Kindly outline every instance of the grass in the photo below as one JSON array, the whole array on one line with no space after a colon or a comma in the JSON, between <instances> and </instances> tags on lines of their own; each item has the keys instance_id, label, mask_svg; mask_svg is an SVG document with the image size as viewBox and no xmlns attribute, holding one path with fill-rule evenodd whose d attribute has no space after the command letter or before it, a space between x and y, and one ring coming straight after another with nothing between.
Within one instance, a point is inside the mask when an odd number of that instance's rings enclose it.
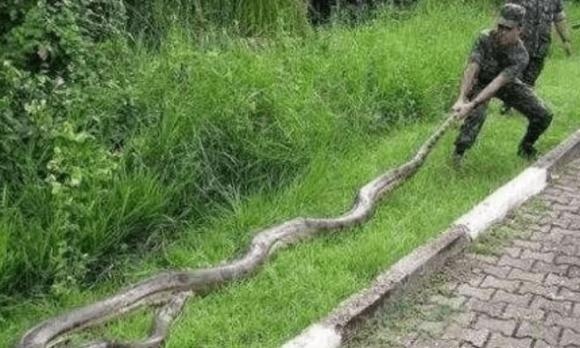
<instances>
[{"instance_id":1,"label":"grass","mask_svg":"<svg viewBox=\"0 0 580 348\"><path fill-rule=\"evenodd\" d=\"M129 30L135 34L144 36L151 40L161 42L166 31L176 24L186 27L190 30L202 30L216 26L245 35L260 34L282 30L301 32L309 30L307 11L308 3L301 0L202 0L193 1L181 0L176 1L160 0L151 1L144 5L138 2L130 0L124 2L128 6L129 24Z\"/></svg>"},{"instance_id":2,"label":"grass","mask_svg":"<svg viewBox=\"0 0 580 348\"><path fill-rule=\"evenodd\" d=\"M345 131L346 142L333 148L332 142L341 140L339 132L324 140L297 176L286 185L238 199L236 194L224 205L224 213L215 215L204 224L193 225L171 241L167 240L155 254L127 256L121 272L110 273L110 279L83 290L71 290L66 296L19 299L0 313L0 342L10 342L40 319L103 297L121 287L166 268L193 268L214 264L242 253L255 231L298 215L334 215L349 208L358 187L385 170L406 160L442 118L440 111L451 102L472 37L489 21L489 13L481 13L481 7L459 6L446 8L428 1L417 15L401 23L379 20L356 29L330 28L317 34L315 48L307 57L314 58L322 47L329 58L298 64L295 56L285 57L286 50L264 50L264 59L251 60L246 50L234 50L227 54L242 56L236 71L242 73L244 68L266 63L273 79L283 63L284 85L280 92L297 86L299 107L287 108L297 113L281 113L296 126L281 128L298 132L289 137L292 141L319 141L316 123L304 124L301 112L311 107L329 117L314 118L325 127L343 122L366 131ZM273 347L292 337L312 322L322 317L350 294L368 285L376 274L443 230L451 221L528 165L514 155L525 128L523 117L501 117L493 109L477 145L468 155L464 170L456 172L447 164L454 134L447 134L417 176L387 198L370 221L363 226L320 237L280 252L252 278L229 285L203 298L193 298L173 328L167 347ZM540 82L539 94L555 109L554 123L538 144L544 153L578 128L579 99L574 88L580 82L579 57L567 59L556 49ZM169 124L187 126L194 121L181 119L196 104L181 95L179 87L167 90L161 81L145 71L145 75L160 84L151 86L172 97L163 100L163 106L177 111L164 120ZM100 330L123 337L137 337L147 332L147 322L136 315L133 320L116 322ZM213 59L225 62L215 78L225 84L214 86L232 109L237 106L237 95L227 94L244 86L232 80L233 86L220 93L219 86L227 87L229 56L219 57ZM359 120L359 117L395 117L386 132L365 136L378 124ZM176 63L190 61L184 46L169 50L165 53ZM149 151L156 150L153 137L143 135L141 142ZM307 68L312 70L307 76L322 75L321 80L299 79ZM180 141L187 138L189 128L160 128L172 131L183 130ZM408 120L401 118L408 110L417 112L417 118ZM197 99L210 107L221 100ZM364 89L361 76L368 76L371 82ZM406 105L427 98L425 106ZM381 98L389 100L388 108L381 109ZM150 61L149 69L167 60ZM310 45L294 53L309 53ZM211 58L206 51L201 57L207 61ZM576 5L570 15L580 13ZM334 150L323 152L325 145ZM289 45L294 51L300 44Z\"/></svg>"}]
</instances>

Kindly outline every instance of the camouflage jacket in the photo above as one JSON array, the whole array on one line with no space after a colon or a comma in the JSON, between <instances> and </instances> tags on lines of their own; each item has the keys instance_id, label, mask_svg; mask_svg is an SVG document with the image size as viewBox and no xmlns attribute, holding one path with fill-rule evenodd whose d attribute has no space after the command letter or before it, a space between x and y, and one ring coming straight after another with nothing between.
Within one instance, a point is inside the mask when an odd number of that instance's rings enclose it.
<instances>
[{"instance_id":1,"label":"camouflage jacket","mask_svg":"<svg viewBox=\"0 0 580 348\"><path fill-rule=\"evenodd\" d=\"M507 0L507 2L519 4L526 9L522 38L527 49L531 57L541 57L547 55L551 40L551 29L552 23L563 20L565 17L562 0Z\"/></svg>"},{"instance_id":2,"label":"camouflage jacket","mask_svg":"<svg viewBox=\"0 0 580 348\"><path fill-rule=\"evenodd\" d=\"M479 84L488 84L497 76L502 73L510 80L516 79L529 63L529 57L525 47L521 40L518 40L517 44L505 47L499 46L494 38L495 32L488 30L481 32L473 47L470 58L470 62L476 62L480 67L479 73L477 78Z\"/></svg>"}]
</instances>

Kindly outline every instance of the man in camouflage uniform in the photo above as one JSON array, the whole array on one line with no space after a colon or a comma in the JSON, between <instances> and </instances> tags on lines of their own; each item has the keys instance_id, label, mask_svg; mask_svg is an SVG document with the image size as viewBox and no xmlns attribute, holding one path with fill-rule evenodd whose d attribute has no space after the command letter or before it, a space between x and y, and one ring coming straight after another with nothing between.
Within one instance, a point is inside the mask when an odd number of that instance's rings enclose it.
<instances>
[{"instance_id":1,"label":"man in camouflage uniform","mask_svg":"<svg viewBox=\"0 0 580 348\"><path fill-rule=\"evenodd\" d=\"M523 29L521 37L528 52L530 60L528 65L521 76L522 81L533 88L544 66L545 60L548 54L551 43L551 31L553 22L557 32L563 43L564 49L567 55L571 55L571 47L566 24L566 17L563 6L562 0L507 0L506 3L514 3L520 5L525 8L526 12L524 19ZM509 104L504 104L501 113L508 113L510 109Z\"/></svg>"},{"instance_id":2,"label":"man in camouflage uniform","mask_svg":"<svg viewBox=\"0 0 580 348\"><path fill-rule=\"evenodd\" d=\"M522 75L522 81L533 87L544 66L545 59L549 51L551 43L551 31L553 22L557 32L563 43L565 51L569 56L571 53L571 45L568 37L566 23L566 17L563 6L562 0L507 0L508 3L513 3L518 4L525 8L526 12L524 19L523 29L521 37L528 52L530 59L528 66Z\"/></svg>"},{"instance_id":3,"label":"man in camouflage uniform","mask_svg":"<svg viewBox=\"0 0 580 348\"><path fill-rule=\"evenodd\" d=\"M537 151L533 145L539 137L548 127L552 119L552 113L534 93L530 86L524 83L518 78L524 70L528 64L529 56L520 37L525 13L525 9L520 5L508 3L502 7L500 17L495 28L481 33L472 50L464 75L458 99L452 109L457 119L465 119L455 143L454 162L458 166L464 154L473 144L486 118L486 107L489 100L494 96L509 104L519 111L527 118L529 122L527 131L518 148L518 155L530 159L536 157Z\"/></svg>"}]
</instances>

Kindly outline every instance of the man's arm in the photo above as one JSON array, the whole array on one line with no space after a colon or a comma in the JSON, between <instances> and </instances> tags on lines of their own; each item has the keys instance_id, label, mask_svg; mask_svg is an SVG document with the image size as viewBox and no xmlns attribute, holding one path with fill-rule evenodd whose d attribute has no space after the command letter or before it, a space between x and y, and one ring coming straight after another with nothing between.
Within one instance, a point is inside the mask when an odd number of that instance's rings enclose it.
<instances>
[{"instance_id":1,"label":"man's arm","mask_svg":"<svg viewBox=\"0 0 580 348\"><path fill-rule=\"evenodd\" d=\"M484 32L478 38L475 42L470 55L467 66L464 71L462 82L460 88L459 95L455 103L452 108L452 112L459 118L463 117L466 109L470 104L468 100L468 96L472 90L475 84L481 68L481 64L484 53L483 45L488 37L488 33Z\"/></svg>"},{"instance_id":2,"label":"man's arm","mask_svg":"<svg viewBox=\"0 0 580 348\"><path fill-rule=\"evenodd\" d=\"M563 5L561 0L558 0L556 7L556 12L554 16L554 24L557 32L563 44L565 52L569 55L571 55L571 46L570 41L569 34L566 22L566 16L564 10Z\"/></svg>"},{"instance_id":3,"label":"man's arm","mask_svg":"<svg viewBox=\"0 0 580 348\"><path fill-rule=\"evenodd\" d=\"M476 96L470 101L458 100L453 108L456 118L461 119L465 117L473 110L478 106L485 103L490 99L496 94L498 90L508 83L514 79L502 72L495 78Z\"/></svg>"},{"instance_id":4,"label":"man's arm","mask_svg":"<svg viewBox=\"0 0 580 348\"><path fill-rule=\"evenodd\" d=\"M555 23L555 27L558 34L563 44L564 48L564 49L568 55L571 55L571 45L566 22L565 18L561 20L556 22Z\"/></svg>"},{"instance_id":5,"label":"man's arm","mask_svg":"<svg viewBox=\"0 0 580 348\"><path fill-rule=\"evenodd\" d=\"M456 102L452 107L452 112L458 117L462 117L463 110L469 103L467 96L471 91L475 83L475 81L480 69L480 65L475 60L471 59L466 68L464 74L460 89L459 95Z\"/></svg>"},{"instance_id":6,"label":"man's arm","mask_svg":"<svg viewBox=\"0 0 580 348\"><path fill-rule=\"evenodd\" d=\"M481 104L485 103L493 97L497 92L501 88L508 83L514 79L509 77L503 72L502 72L492 80L492 82L487 85L478 95L473 98L470 102L474 104L474 108Z\"/></svg>"},{"instance_id":7,"label":"man's arm","mask_svg":"<svg viewBox=\"0 0 580 348\"><path fill-rule=\"evenodd\" d=\"M467 96L473 88L475 81L480 69L480 65L474 61L470 61L464 72L464 74L460 89L460 92L458 97L458 101L468 102Z\"/></svg>"},{"instance_id":8,"label":"man's arm","mask_svg":"<svg viewBox=\"0 0 580 348\"><path fill-rule=\"evenodd\" d=\"M511 48L506 48L511 65L506 67L476 96L468 102L456 103L453 109L456 118L461 119L465 117L474 109L478 106L485 103L495 95L502 87L516 79L526 67L529 62L529 55L520 40L517 45ZM472 55L472 61L478 59L477 55Z\"/></svg>"}]
</instances>

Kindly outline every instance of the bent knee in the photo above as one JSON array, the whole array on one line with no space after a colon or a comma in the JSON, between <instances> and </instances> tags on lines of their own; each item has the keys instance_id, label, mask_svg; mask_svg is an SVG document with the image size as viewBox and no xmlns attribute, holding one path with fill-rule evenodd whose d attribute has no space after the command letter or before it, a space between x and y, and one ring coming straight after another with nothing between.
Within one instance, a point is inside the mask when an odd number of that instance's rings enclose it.
<instances>
[{"instance_id":1,"label":"bent knee","mask_svg":"<svg viewBox=\"0 0 580 348\"><path fill-rule=\"evenodd\" d=\"M553 117L553 113L550 108L546 107L548 106L543 106L542 108L535 113L535 117L531 121L531 123L535 124L538 128L545 129L551 124Z\"/></svg>"},{"instance_id":2,"label":"bent knee","mask_svg":"<svg viewBox=\"0 0 580 348\"><path fill-rule=\"evenodd\" d=\"M542 119L543 119L547 126L550 124L553 118L553 113L551 109L549 107L545 106L544 105L544 110Z\"/></svg>"}]
</instances>

